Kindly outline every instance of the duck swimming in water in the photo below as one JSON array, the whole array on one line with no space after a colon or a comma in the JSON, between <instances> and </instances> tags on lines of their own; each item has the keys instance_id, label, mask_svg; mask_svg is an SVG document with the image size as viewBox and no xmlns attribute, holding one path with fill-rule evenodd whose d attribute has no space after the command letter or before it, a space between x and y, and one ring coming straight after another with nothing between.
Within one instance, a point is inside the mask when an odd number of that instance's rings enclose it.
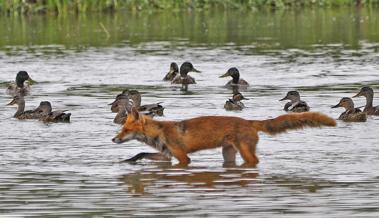
<instances>
[{"instance_id":1,"label":"duck swimming in water","mask_svg":"<svg viewBox=\"0 0 379 218\"><path fill-rule=\"evenodd\" d=\"M284 110L288 112L288 111L293 112L306 112L310 110L310 108L304 100L303 102L300 98L300 96L299 92L295 91L289 91L285 97L279 101L290 100L290 102L286 103L284 107Z\"/></svg>"},{"instance_id":2,"label":"duck swimming in water","mask_svg":"<svg viewBox=\"0 0 379 218\"><path fill-rule=\"evenodd\" d=\"M188 84L196 84L196 82L194 78L188 75L189 72L195 72L200 73L200 71L194 68L191 62L185 62L181 65L180 70L180 74L175 77L172 81L172 84L182 84L182 90L186 91L187 89L188 91Z\"/></svg>"},{"instance_id":3,"label":"duck swimming in water","mask_svg":"<svg viewBox=\"0 0 379 218\"><path fill-rule=\"evenodd\" d=\"M226 83L225 87L229 87L228 88L235 86L245 86L245 87L249 86L249 83L243 79L241 77L240 79L240 74L238 69L234 67L231 68L223 75L219 77L222 78L230 76L233 79Z\"/></svg>"},{"instance_id":4,"label":"duck swimming in water","mask_svg":"<svg viewBox=\"0 0 379 218\"><path fill-rule=\"evenodd\" d=\"M21 120L26 119L38 119L42 116L41 115L38 110L40 109L38 108L37 108L33 110L29 110L25 111L25 103L24 96L22 95L16 95L11 102L6 105L17 105L17 111L14 115L13 117Z\"/></svg>"},{"instance_id":5,"label":"duck swimming in water","mask_svg":"<svg viewBox=\"0 0 379 218\"><path fill-rule=\"evenodd\" d=\"M142 113L151 117L158 116L163 116L164 107L158 103L145 105L141 105L141 94L136 90L124 90L121 94L117 95L117 96L114 102L110 103L112 112L117 114L113 122L119 124L124 124L125 121L127 117L127 111L130 111L131 107L134 107Z\"/></svg>"},{"instance_id":6,"label":"duck swimming in water","mask_svg":"<svg viewBox=\"0 0 379 218\"><path fill-rule=\"evenodd\" d=\"M362 87L359 93L354 96L353 97L353 98L363 96L366 98L366 104L364 108L363 112L365 112L369 115L372 115L379 116L379 106L373 106L373 103L374 93L373 89L367 86L363 87Z\"/></svg>"},{"instance_id":7,"label":"duck swimming in water","mask_svg":"<svg viewBox=\"0 0 379 218\"><path fill-rule=\"evenodd\" d=\"M366 122L367 120L367 115L364 111L363 113L359 108L354 108L354 103L351 98L345 97L343 98L342 98L338 104L332 107L333 108L343 107L345 108L345 112L344 112L340 115L338 119L347 122Z\"/></svg>"},{"instance_id":8,"label":"duck swimming in water","mask_svg":"<svg viewBox=\"0 0 379 218\"><path fill-rule=\"evenodd\" d=\"M30 77L26 71L19 71L16 76L15 83L11 83L8 87L6 91L7 94L13 96L20 95L25 96L29 94L30 92L30 85L35 82L30 78Z\"/></svg>"},{"instance_id":9,"label":"duck swimming in water","mask_svg":"<svg viewBox=\"0 0 379 218\"><path fill-rule=\"evenodd\" d=\"M71 113L64 113L68 110L62 110L52 111L52 107L50 102L48 101L42 101L37 109L37 113L38 111L41 115L42 116L38 119L41 121L46 122L44 123L55 122L53 123L62 122L66 123L70 122Z\"/></svg>"},{"instance_id":10,"label":"duck swimming in water","mask_svg":"<svg viewBox=\"0 0 379 218\"><path fill-rule=\"evenodd\" d=\"M224 108L229 111L232 110L241 110L245 108L245 105L240 101L244 100L248 100L240 93L238 92L233 95L232 99L230 99L224 104Z\"/></svg>"},{"instance_id":11,"label":"duck swimming in water","mask_svg":"<svg viewBox=\"0 0 379 218\"><path fill-rule=\"evenodd\" d=\"M165 81L171 81L176 77L179 72L179 68L177 64L178 63L172 62L170 65L170 69L169 71L163 79Z\"/></svg>"}]
</instances>

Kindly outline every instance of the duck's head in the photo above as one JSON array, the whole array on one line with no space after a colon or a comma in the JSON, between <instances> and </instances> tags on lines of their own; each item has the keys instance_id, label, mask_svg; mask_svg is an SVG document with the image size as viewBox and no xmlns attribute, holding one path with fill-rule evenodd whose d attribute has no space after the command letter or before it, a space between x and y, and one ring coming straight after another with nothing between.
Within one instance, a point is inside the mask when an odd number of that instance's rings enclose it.
<instances>
[{"instance_id":1,"label":"duck's head","mask_svg":"<svg viewBox=\"0 0 379 218\"><path fill-rule=\"evenodd\" d=\"M239 70L235 67L233 67L229 69L226 73L219 77L220 78L228 77L228 76L232 77L234 82L237 83L238 83L240 77Z\"/></svg>"},{"instance_id":2,"label":"duck's head","mask_svg":"<svg viewBox=\"0 0 379 218\"><path fill-rule=\"evenodd\" d=\"M363 87L362 87L359 92L359 93L354 96L353 97L353 98L363 96L367 97L371 96L371 98L374 94L373 89L367 86Z\"/></svg>"},{"instance_id":3,"label":"duck's head","mask_svg":"<svg viewBox=\"0 0 379 218\"><path fill-rule=\"evenodd\" d=\"M8 106L13 105L20 105L20 104L25 102L24 97L21 95L16 95L12 100L12 101L7 104Z\"/></svg>"},{"instance_id":4,"label":"duck's head","mask_svg":"<svg viewBox=\"0 0 379 218\"><path fill-rule=\"evenodd\" d=\"M140 95L139 91L135 90L129 90L128 92L128 96L131 101L133 102L133 106L138 107L140 106L141 102L141 93Z\"/></svg>"},{"instance_id":5,"label":"duck's head","mask_svg":"<svg viewBox=\"0 0 379 218\"><path fill-rule=\"evenodd\" d=\"M170 65L170 72L173 72L171 73L175 72L179 72L179 68L176 62L172 62Z\"/></svg>"},{"instance_id":6,"label":"duck's head","mask_svg":"<svg viewBox=\"0 0 379 218\"><path fill-rule=\"evenodd\" d=\"M111 110L113 113L117 113L119 110L119 106L122 105L128 104L129 100L127 94L126 96L127 92L127 91L124 90L121 94L118 94L113 102L107 105L111 105Z\"/></svg>"},{"instance_id":7,"label":"duck's head","mask_svg":"<svg viewBox=\"0 0 379 218\"><path fill-rule=\"evenodd\" d=\"M248 99L244 97L241 93L237 92L238 93L233 94L233 101L235 101L248 100Z\"/></svg>"},{"instance_id":8,"label":"duck's head","mask_svg":"<svg viewBox=\"0 0 379 218\"><path fill-rule=\"evenodd\" d=\"M25 71L19 71L16 76L16 82L17 86L21 88L24 87L24 83L25 81L29 81L30 84L33 84L35 81L31 79L27 72Z\"/></svg>"},{"instance_id":9,"label":"duck's head","mask_svg":"<svg viewBox=\"0 0 379 218\"><path fill-rule=\"evenodd\" d=\"M331 107L334 108L343 107L347 109L353 109L354 107L354 103L351 98L345 97L343 97L337 105Z\"/></svg>"},{"instance_id":10,"label":"duck's head","mask_svg":"<svg viewBox=\"0 0 379 218\"><path fill-rule=\"evenodd\" d=\"M194 68L194 67L191 62L185 62L181 65L180 70L180 74L181 76L185 76L190 72L195 72L199 73L202 72L198 70Z\"/></svg>"},{"instance_id":11,"label":"duck's head","mask_svg":"<svg viewBox=\"0 0 379 218\"><path fill-rule=\"evenodd\" d=\"M290 100L291 102L295 102L300 100L300 95L298 91L289 91L285 97L279 100L279 101Z\"/></svg>"},{"instance_id":12,"label":"duck's head","mask_svg":"<svg viewBox=\"0 0 379 218\"><path fill-rule=\"evenodd\" d=\"M38 107L35 111L41 113L46 114L50 114L52 111L52 107L50 102L48 101L42 101Z\"/></svg>"}]
</instances>

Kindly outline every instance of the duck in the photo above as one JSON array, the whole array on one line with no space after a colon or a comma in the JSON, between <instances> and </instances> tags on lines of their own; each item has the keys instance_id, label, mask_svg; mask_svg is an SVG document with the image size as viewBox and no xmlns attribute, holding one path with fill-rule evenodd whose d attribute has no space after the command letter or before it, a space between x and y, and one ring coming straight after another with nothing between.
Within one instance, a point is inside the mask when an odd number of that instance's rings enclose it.
<instances>
[{"instance_id":1,"label":"duck","mask_svg":"<svg viewBox=\"0 0 379 218\"><path fill-rule=\"evenodd\" d=\"M194 78L188 75L189 72L195 72L199 73L202 72L194 68L193 64L190 62L184 62L180 67L179 75L178 75L172 80L172 84L182 84L182 90L186 91L187 89L188 91L188 84L196 84L196 82Z\"/></svg>"},{"instance_id":2,"label":"duck","mask_svg":"<svg viewBox=\"0 0 379 218\"><path fill-rule=\"evenodd\" d=\"M25 96L29 94L30 92L30 85L34 83L35 81L31 79L31 78L27 72L25 71L19 71L16 76L15 83L11 83L7 88L6 92L7 94L12 96L21 95Z\"/></svg>"},{"instance_id":3,"label":"duck","mask_svg":"<svg viewBox=\"0 0 379 218\"><path fill-rule=\"evenodd\" d=\"M116 112L117 113L113 121L115 124L119 124L123 125L125 122L127 118L127 114L129 110L130 112L131 106L131 104L127 95L123 94L118 94L120 95L117 95L116 99L112 104L111 102L112 108L112 112Z\"/></svg>"},{"instance_id":4,"label":"duck","mask_svg":"<svg viewBox=\"0 0 379 218\"><path fill-rule=\"evenodd\" d=\"M52 111L52 106L50 102L48 101L42 101L36 111L39 112L40 116L39 120L46 123L52 123L50 122L56 123L60 122L65 123L69 123L70 121L71 113L64 113L68 110L60 110Z\"/></svg>"},{"instance_id":5,"label":"duck","mask_svg":"<svg viewBox=\"0 0 379 218\"><path fill-rule=\"evenodd\" d=\"M236 86L241 86L248 87L249 85L249 83L245 80L241 78L240 79L240 74L238 69L235 67L231 67L233 68L228 69L228 71L224 74L219 77L220 78L228 77L228 76L232 77L232 80L231 80L224 85L228 88Z\"/></svg>"},{"instance_id":6,"label":"duck","mask_svg":"<svg viewBox=\"0 0 379 218\"><path fill-rule=\"evenodd\" d=\"M278 101L290 100L290 102L286 103L284 107L284 110L287 112L307 112L311 109L310 108L306 102L301 100L300 97L300 95L298 91L289 91L285 97Z\"/></svg>"},{"instance_id":7,"label":"duck","mask_svg":"<svg viewBox=\"0 0 379 218\"><path fill-rule=\"evenodd\" d=\"M124 124L126 120L127 116L127 112L131 110L132 107L134 107L142 113L151 117L158 116L163 116L164 107L158 103L155 104L141 105L141 94L136 90L124 90L122 93L117 95L115 101L109 104L110 106L111 104L111 110L113 113L117 113L113 121L114 123L119 124Z\"/></svg>"},{"instance_id":8,"label":"duck","mask_svg":"<svg viewBox=\"0 0 379 218\"><path fill-rule=\"evenodd\" d=\"M157 116L163 116L164 107L161 105L159 105L163 102L154 103L154 104L141 105L141 94L136 90L129 90L128 93L128 97L132 102L132 106L138 109L138 111L143 113L144 114L152 117Z\"/></svg>"},{"instance_id":9,"label":"duck","mask_svg":"<svg viewBox=\"0 0 379 218\"><path fill-rule=\"evenodd\" d=\"M163 79L163 81L171 81L176 77L179 72L179 68L176 62L172 62L170 65L170 69L168 73L167 73Z\"/></svg>"},{"instance_id":10,"label":"duck","mask_svg":"<svg viewBox=\"0 0 379 218\"><path fill-rule=\"evenodd\" d=\"M224 105L224 109L229 111L234 110L241 110L245 108L245 105L240 101L244 100L248 100L248 99L244 97L241 93L237 92L238 93L233 94L233 97L227 101L226 101Z\"/></svg>"},{"instance_id":11,"label":"duck","mask_svg":"<svg viewBox=\"0 0 379 218\"><path fill-rule=\"evenodd\" d=\"M366 98L366 104L364 108L363 112L365 112L369 115L372 115L379 116L379 105L377 106L373 106L373 104L374 92L372 88L367 86L363 86L365 87L362 87L358 94L357 94L352 98L363 96Z\"/></svg>"},{"instance_id":12,"label":"duck","mask_svg":"<svg viewBox=\"0 0 379 218\"><path fill-rule=\"evenodd\" d=\"M33 110L29 110L25 111L25 100L23 95L15 95L11 102L6 105L17 105L17 110L13 117L21 120L28 119L38 119L42 116L41 115L38 110L40 108L37 108Z\"/></svg>"},{"instance_id":13,"label":"duck","mask_svg":"<svg viewBox=\"0 0 379 218\"><path fill-rule=\"evenodd\" d=\"M344 112L340 115L338 119L343 121L346 122L366 122L367 120L367 113L363 112L358 108L354 108L354 103L351 98L345 97L343 97L337 105L331 107L334 108L343 107L345 108L345 112Z\"/></svg>"}]
</instances>

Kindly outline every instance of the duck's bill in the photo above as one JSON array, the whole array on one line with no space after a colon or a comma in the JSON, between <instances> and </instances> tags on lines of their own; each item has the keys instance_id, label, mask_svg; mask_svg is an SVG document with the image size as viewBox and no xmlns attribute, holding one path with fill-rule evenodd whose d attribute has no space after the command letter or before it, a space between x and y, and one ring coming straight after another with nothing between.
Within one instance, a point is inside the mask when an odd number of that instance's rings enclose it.
<instances>
[{"instance_id":1,"label":"duck's bill","mask_svg":"<svg viewBox=\"0 0 379 218\"><path fill-rule=\"evenodd\" d=\"M37 82L29 77L28 81L30 85L36 84Z\"/></svg>"},{"instance_id":2,"label":"duck's bill","mask_svg":"<svg viewBox=\"0 0 379 218\"><path fill-rule=\"evenodd\" d=\"M115 104L117 100L113 101L114 102L107 104L110 105L114 105Z\"/></svg>"},{"instance_id":3,"label":"duck's bill","mask_svg":"<svg viewBox=\"0 0 379 218\"><path fill-rule=\"evenodd\" d=\"M359 92L359 93L353 96L352 98L354 98L362 96L361 92Z\"/></svg>"},{"instance_id":4,"label":"duck's bill","mask_svg":"<svg viewBox=\"0 0 379 218\"><path fill-rule=\"evenodd\" d=\"M283 98L278 101L283 101L288 99L287 96Z\"/></svg>"},{"instance_id":5,"label":"duck's bill","mask_svg":"<svg viewBox=\"0 0 379 218\"><path fill-rule=\"evenodd\" d=\"M14 98L12 101L5 105L7 105L8 106L16 104L16 100Z\"/></svg>"},{"instance_id":6,"label":"duck's bill","mask_svg":"<svg viewBox=\"0 0 379 218\"><path fill-rule=\"evenodd\" d=\"M198 70L194 68L193 67L192 72L195 72L200 73L202 72Z\"/></svg>"},{"instance_id":7,"label":"duck's bill","mask_svg":"<svg viewBox=\"0 0 379 218\"><path fill-rule=\"evenodd\" d=\"M220 78L224 78L230 76L230 74L231 73L227 72L226 73L218 77Z\"/></svg>"},{"instance_id":8,"label":"duck's bill","mask_svg":"<svg viewBox=\"0 0 379 218\"><path fill-rule=\"evenodd\" d=\"M340 106L342 105L338 104L333 106L330 108L335 108L342 107Z\"/></svg>"}]
</instances>

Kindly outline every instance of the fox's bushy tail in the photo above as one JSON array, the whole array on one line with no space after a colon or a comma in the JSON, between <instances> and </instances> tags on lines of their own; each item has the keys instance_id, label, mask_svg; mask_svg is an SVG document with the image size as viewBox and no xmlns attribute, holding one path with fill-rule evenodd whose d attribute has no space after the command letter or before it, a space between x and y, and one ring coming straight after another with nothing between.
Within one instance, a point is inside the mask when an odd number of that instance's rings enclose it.
<instances>
[{"instance_id":1,"label":"fox's bushy tail","mask_svg":"<svg viewBox=\"0 0 379 218\"><path fill-rule=\"evenodd\" d=\"M314 112L306 112L302 113L291 113L280 116L276 118L264 120L251 120L252 124L258 131L262 131L268 134L273 135L285 132L288 130L297 129L301 129L307 127L335 126L336 126L336 121L332 118L320 113Z\"/></svg>"}]
</instances>

